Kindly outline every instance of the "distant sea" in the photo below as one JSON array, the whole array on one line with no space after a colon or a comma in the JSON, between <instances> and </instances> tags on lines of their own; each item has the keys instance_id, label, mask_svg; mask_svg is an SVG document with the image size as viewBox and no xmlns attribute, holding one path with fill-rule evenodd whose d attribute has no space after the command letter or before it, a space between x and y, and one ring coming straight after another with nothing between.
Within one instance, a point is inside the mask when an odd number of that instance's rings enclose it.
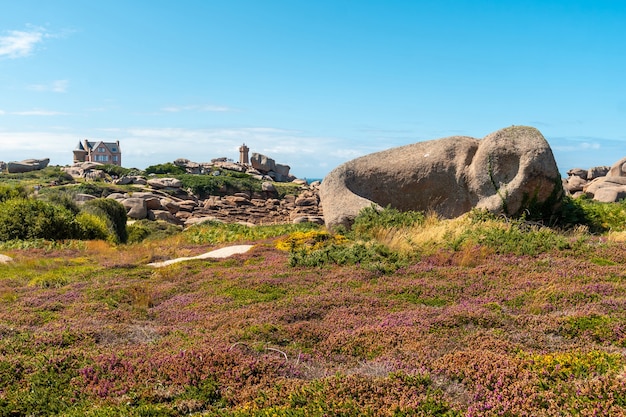
<instances>
[{"instance_id":1,"label":"distant sea","mask_svg":"<svg viewBox=\"0 0 626 417\"><path fill-rule=\"evenodd\" d=\"M310 184L316 181L320 181L321 183L322 179L323 178L305 178L305 179L307 182L307 184Z\"/></svg>"}]
</instances>

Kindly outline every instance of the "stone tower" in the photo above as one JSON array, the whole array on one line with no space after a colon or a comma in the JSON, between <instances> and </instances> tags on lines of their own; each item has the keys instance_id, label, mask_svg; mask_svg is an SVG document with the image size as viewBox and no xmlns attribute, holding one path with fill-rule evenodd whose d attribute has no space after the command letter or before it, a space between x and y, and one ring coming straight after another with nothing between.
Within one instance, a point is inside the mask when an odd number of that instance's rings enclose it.
<instances>
[{"instance_id":1,"label":"stone tower","mask_svg":"<svg viewBox=\"0 0 626 417\"><path fill-rule=\"evenodd\" d=\"M240 164L247 165L249 164L249 148L244 144L239 148L240 154L240 158L239 160Z\"/></svg>"}]
</instances>

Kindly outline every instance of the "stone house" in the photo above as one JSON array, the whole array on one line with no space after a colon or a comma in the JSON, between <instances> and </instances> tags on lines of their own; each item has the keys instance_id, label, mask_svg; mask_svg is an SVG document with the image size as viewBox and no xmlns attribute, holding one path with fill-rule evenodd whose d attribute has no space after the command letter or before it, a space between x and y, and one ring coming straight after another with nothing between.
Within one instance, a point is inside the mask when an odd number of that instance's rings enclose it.
<instances>
[{"instance_id":1,"label":"stone house","mask_svg":"<svg viewBox=\"0 0 626 417\"><path fill-rule=\"evenodd\" d=\"M121 166L121 150L119 142L89 141L85 139L81 142L79 142L77 147L73 152L74 157L73 159L74 163L81 162L96 162L104 164L109 164Z\"/></svg>"}]
</instances>

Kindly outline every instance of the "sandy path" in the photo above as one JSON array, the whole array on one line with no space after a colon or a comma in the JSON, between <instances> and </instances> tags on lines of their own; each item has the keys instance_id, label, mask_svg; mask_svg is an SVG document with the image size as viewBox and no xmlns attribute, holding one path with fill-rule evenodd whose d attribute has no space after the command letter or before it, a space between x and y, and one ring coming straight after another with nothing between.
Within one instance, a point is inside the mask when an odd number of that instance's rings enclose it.
<instances>
[{"instance_id":1,"label":"sandy path","mask_svg":"<svg viewBox=\"0 0 626 417\"><path fill-rule=\"evenodd\" d=\"M235 245L214 250L197 256L191 257L183 257L165 261L159 262L154 262L147 265L157 268L167 266L176 263L191 260L203 259L212 258L225 258L236 254L240 254L245 253L251 249L254 245Z\"/></svg>"}]
</instances>

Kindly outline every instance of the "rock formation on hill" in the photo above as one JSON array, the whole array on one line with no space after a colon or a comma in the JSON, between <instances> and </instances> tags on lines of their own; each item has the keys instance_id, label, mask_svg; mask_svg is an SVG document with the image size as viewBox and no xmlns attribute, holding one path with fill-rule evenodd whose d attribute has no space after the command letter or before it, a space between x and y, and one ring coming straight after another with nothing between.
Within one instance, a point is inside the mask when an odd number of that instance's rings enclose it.
<instances>
[{"instance_id":1,"label":"rock formation on hill","mask_svg":"<svg viewBox=\"0 0 626 417\"><path fill-rule=\"evenodd\" d=\"M349 226L361 209L370 205L389 206L402 210L434 211L442 217L451 218L461 215L475 207L511 215L519 213L531 205L544 205L545 210L552 211L559 205L563 193L561 179L551 149L542 134L534 127L514 126L493 133L480 140L469 137L457 136L417 143L364 156L340 165L325 178L320 188L320 195L326 226L333 227L341 224Z\"/></svg>"},{"instance_id":2,"label":"rock formation on hill","mask_svg":"<svg viewBox=\"0 0 626 417\"><path fill-rule=\"evenodd\" d=\"M12 161L7 164L8 172L11 173L23 173L30 172L43 169L47 167L49 163L49 157L44 159L29 159L17 162L16 161Z\"/></svg>"},{"instance_id":3,"label":"rock formation on hill","mask_svg":"<svg viewBox=\"0 0 626 417\"><path fill-rule=\"evenodd\" d=\"M263 183L263 191L254 193L243 192L222 196L215 195L202 199L182 189L180 183L171 178L161 178L159 182L148 180L148 187L130 194L116 193L106 196L118 201L126 208L128 217L134 220L159 220L178 225L190 226L197 223L210 220L228 223L239 222L258 225L263 224L292 223L310 222L320 224L324 223L319 203L317 188L319 184L303 185L297 194L287 195L278 200L278 193L271 183Z\"/></svg>"}]
</instances>

